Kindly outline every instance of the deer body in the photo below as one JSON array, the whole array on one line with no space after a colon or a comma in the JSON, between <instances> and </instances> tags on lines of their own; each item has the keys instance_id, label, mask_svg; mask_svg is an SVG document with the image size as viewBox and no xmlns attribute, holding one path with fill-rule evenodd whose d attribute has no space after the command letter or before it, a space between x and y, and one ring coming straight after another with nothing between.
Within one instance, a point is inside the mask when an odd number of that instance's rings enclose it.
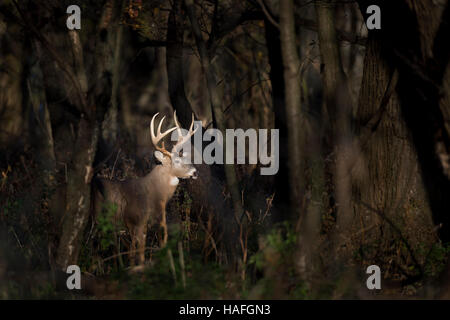
<instances>
[{"instance_id":1,"label":"deer body","mask_svg":"<svg viewBox=\"0 0 450 320\"><path fill-rule=\"evenodd\" d=\"M94 213L100 212L103 203L114 203L117 207L115 218L116 223L122 221L130 233L131 238L130 259L133 265L137 246L138 261L142 265L145 261L145 247L147 226L159 223L163 227L164 234L162 244L166 244L168 236L166 218L166 205L173 195L179 182L179 179L196 178L196 170L185 154L179 155L178 148L183 144L196 132L192 131L193 121L188 134L183 137L175 115L176 127L172 128L161 134L160 130L164 117L159 125L157 136L154 136L153 123L157 113L153 118L151 124L151 133L152 141L156 149L155 156L161 163L154 168L150 173L143 177L124 181L113 181L105 179L96 179L94 195ZM179 140L170 153L163 147L157 146L160 140L175 129L179 130Z\"/></svg>"}]
</instances>

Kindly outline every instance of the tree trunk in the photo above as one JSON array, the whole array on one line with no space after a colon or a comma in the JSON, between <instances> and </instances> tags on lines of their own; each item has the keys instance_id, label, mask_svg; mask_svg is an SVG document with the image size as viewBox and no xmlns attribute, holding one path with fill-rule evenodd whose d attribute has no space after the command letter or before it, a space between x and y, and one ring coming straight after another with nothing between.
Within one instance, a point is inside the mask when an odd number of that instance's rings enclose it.
<instances>
[{"instance_id":1,"label":"tree trunk","mask_svg":"<svg viewBox=\"0 0 450 320\"><path fill-rule=\"evenodd\" d=\"M92 163L95 155L98 137L98 128L96 124L82 118L79 123L77 139L74 150L74 156L68 174L66 209L63 221L62 234L58 248L56 261L59 266L64 269L69 265L77 263L83 232L89 217L90 203L90 185L93 173Z\"/></svg>"},{"instance_id":2,"label":"tree trunk","mask_svg":"<svg viewBox=\"0 0 450 320\"><path fill-rule=\"evenodd\" d=\"M433 68L427 64L428 55L439 21L438 14L439 8L430 2L414 1L402 1L388 2L380 1L372 4L380 5L382 12L382 29L369 31L356 125L359 132L362 155L360 160L362 165L353 172L355 209L358 217L353 223L363 230L371 230L362 234L360 238L360 246L374 249L361 251L363 260L373 260L376 256L384 258L379 261L381 268L385 263L387 271L391 271L388 266L403 265L405 257L416 268L402 271L407 276L421 276L427 256L417 249L424 244L428 251L436 240L435 228L431 219L431 211L435 217L435 223L445 222L449 215L442 216L442 212L449 212L449 200L443 194L450 194L449 184L440 167L434 148L436 143L434 134L439 124L436 117L439 109L439 101L427 81L415 73L424 65L424 72L433 72ZM364 16L368 3L360 1L360 8ZM393 254L392 242L397 244L399 253ZM398 24L398 12L402 12L402 24Z\"/></svg>"},{"instance_id":3,"label":"tree trunk","mask_svg":"<svg viewBox=\"0 0 450 320\"><path fill-rule=\"evenodd\" d=\"M112 72L112 77L110 106L105 116L105 119L102 124L102 137L109 149L114 149L113 148L116 144L119 131L119 123L118 118L120 93L121 75L122 77L121 68L123 40L124 26L118 25L114 27L116 33L112 36L113 31L112 27L108 35L112 38L109 42L109 46L114 48L114 54L113 59L109 68ZM111 152L110 150L106 152Z\"/></svg>"},{"instance_id":4,"label":"tree trunk","mask_svg":"<svg viewBox=\"0 0 450 320\"><path fill-rule=\"evenodd\" d=\"M196 42L200 57L203 73L205 74L208 91L210 97L213 119L216 128L217 128L224 134L226 130L221 100L217 91L215 75L210 63L210 56L207 50L206 45L203 39L201 32L195 13L192 0L186 0L185 2L191 23L192 29ZM243 213L238 183L236 178L235 167L233 164L224 165L227 184L229 190L231 194L235 218L240 220ZM224 142L223 148L226 150L226 143Z\"/></svg>"},{"instance_id":5,"label":"tree trunk","mask_svg":"<svg viewBox=\"0 0 450 320\"><path fill-rule=\"evenodd\" d=\"M97 144L99 137L99 124L103 122L110 105L112 95L111 86L112 63L108 63L109 58L107 46L111 44L108 40L108 33L112 32L110 26L112 22L112 10L115 1L110 0L105 3L97 31L100 42L96 44L94 71L96 76L92 84L92 88L88 89L87 75L83 59L83 47L77 30L69 31L71 48L75 54L75 67L78 83L80 102L77 107L82 112L78 123L77 134L74 151L68 171L68 178L66 194L66 209L63 219L62 233L57 251L56 264L64 270L69 264L76 264L80 250L82 236L89 217L90 210L91 180L93 176L93 170L92 166L97 149ZM120 53L116 51L117 57ZM101 32L104 36L100 37Z\"/></svg>"},{"instance_id":6,"label":"tree trunk","mask_svg":"<svg viewBox=\"0 0 450 320\"><path fill-rule=\"evenodd\" d=\"M181 13L182 0L175 0L172 5L172 9L169 16L167 27L168 29L167 34L166 63L168 79L168 86L170 99L174 109L177 113L177 117L183 127L187 128L190 124L193 111L185 93L184 79L183 74L183 55L184 17Z\"/></svg>"},{"instance_id":7,"label":"tree trunk","mask_svg":"<svg viewBox=\"0 0 450 320\"><path fill-rule=\"evenodd\" d=\"M351 198L351 186L349 165L354 153L352 147L350 131L351 99L346 76L343 69L338 41L336 35L335 20L334 16L335 4L334 0L316 1L315 6L318 24L318 34L321 58L321 64L323 71L324 103L323 113L325 117L325 123L327 128L325 145L327 158L330 157L331 161L327 169L332 178L331 180L333 185L331 191L335 195L337 210L337 218L332 242L336 250L342 245L343 233L347 232L352 219Z\"/></svg>"},{"instance_id":8,"label":"tree trunk","mask_svg":"<svg viewBox=\"0 0 450 320\"><path fill-rule=\"evenodd\" d=\"M275 178L275 184L274 210L276 210L276 214L274 218L274 222L279 222L289 218L290 192L291 188L290 184L288 164L288 144L284 142L288 140L288 133L286 115L283 65L281 52L280 35L279 29L266 19L264 20L265 30L265 36L268 53L268 58L270 66L270 76L272 92L273 110L275 116L274 127L279 130L279 139L281 142L279 148L279 170Z\"/></svg>"},{"instance_id":9,"label":"tree trunk","mask_svg":"<svg viewBox=\"0 0 450 320\"><path fill-rule=\"evenodd\" d=\"M51 189L55 185L56 162L53 137L49 111L47 105L47 100L44 86L43 75L40 64L37 63L31 67L29 77L27 77L27 91L23 96L28 98L30 112L29 116L32 145L36 146L36 156L42 180L42 185ZM40 60L42 55L39 43L35 42L35 49Z\"/></svg>"},{"instance_id":10,"label":"tree trunk","mask_svg":"<svg viewBox=\"0 0 450 320\"><path fill-rule=\"evenodd\" d=\"M280 38L282 58L284 71L286 122L288 133L287 145L290 188L290 208L292 216L296 218L300 218L304 211L305 182L304 175L304 133L300 129L304 129L305 121L302 111L301 106L300 74L299 70L300 64L296 44L296 40L293 4L293 0L282 0L280 3Z\"/></svg>"},{"instance_id":11,"label":"tree trunk","mask_svg":"<svg viewBox=\"0 0 450 320\"><path fill-rule=\"evenodd\" d=\"M207 87L209 95L214 126L224 134L226 131L226 125L222 108L222 102L219 96L216 85L217 81L210 60L211 58L202 35L196 16L193 0L185 0L185 4L191 24L192 30L200 57L201 66L206 79ZM228 238L231 242L228 246L228 251L230 251L230 257L232 260L232 265L236 258L235 250L237 245L237 241L236 237L230 237L233 233L236 234L238 229L232 221L239 225L246 222L246 216L244 213L241 201L241 197L234 164L224 164L225 177L227 186L230 193L233 209L233 216L228 216L223 220L228 221L225 227ZM227 144L224 138L223 149L227 150Z\"/></svg>"}]
</instances>

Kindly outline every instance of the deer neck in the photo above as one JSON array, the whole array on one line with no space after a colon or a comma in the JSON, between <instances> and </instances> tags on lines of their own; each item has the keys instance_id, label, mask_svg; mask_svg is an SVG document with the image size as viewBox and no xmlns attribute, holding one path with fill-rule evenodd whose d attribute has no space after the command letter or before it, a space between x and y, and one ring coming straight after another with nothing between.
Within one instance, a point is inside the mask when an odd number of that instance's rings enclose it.
<instances>
[{"instance_id":1,"label":"deer neck","mask_svg":"<svg viewBox=\"0 0 450 320\"><path fill-rule=\"evenodd\" d=\"M151 172L144 177L145 184L162 195L165 199L170 199L179 183L179 179L171 173L171 168L161 165L157 165Z\"/></svg>"}]
</instances>

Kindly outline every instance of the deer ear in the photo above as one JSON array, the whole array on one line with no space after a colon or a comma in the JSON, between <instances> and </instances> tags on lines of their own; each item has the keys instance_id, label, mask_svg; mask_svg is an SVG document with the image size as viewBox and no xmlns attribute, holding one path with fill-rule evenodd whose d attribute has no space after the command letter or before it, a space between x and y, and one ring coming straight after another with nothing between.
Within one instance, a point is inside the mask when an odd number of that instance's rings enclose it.
<instances>
[{"instance_id":1,"label":"deer ear","mask_svg":"<svg viewBox=\"0 0 450 320\"><path fill-rule=\"evenodd\" d=\"M162 164L164 160L164 155L163 153L159 151L155 151L154 154L157 160L161 162Z\"/></svg>"}]
</instances>

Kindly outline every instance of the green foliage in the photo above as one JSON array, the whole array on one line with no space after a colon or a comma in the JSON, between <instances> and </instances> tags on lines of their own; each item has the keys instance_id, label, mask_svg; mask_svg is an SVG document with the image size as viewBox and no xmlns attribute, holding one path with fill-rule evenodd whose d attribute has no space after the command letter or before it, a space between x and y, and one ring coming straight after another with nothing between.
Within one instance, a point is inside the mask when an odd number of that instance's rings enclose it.
<instances>
[{"instance_id":1,"label":"green foliage","mask_svg":"<svg viewBox=\"0 0 450 320\"><path fill-rule=\"evenodd\" d=\"M102 205L102 209L97 221L97 228L98 226L100 245L102 250L106 250L115 244L116 239L115 238L116 232L118 227L121 227L115 224L114 219L117 209L117 204L109 202L107 202Z\"/></svg>"},{"instance_id":2,"label":"green foliage","mask_svg":"<svg viewBox=\"0 0 450 320\"><path fill-rule=\"evenodd\" d=\"M294 231L291 225L288 221L284 221L280 226L274 229L268 234L267 238L268 244L277 250L278 252L286 254L290 254L295 247L297 239L297 235Z\"/></svg>"},{"instance_id":3,"label":"green foliage","mask_svg":"<svg viewBox=\"0 0 450 320\"><path fill-rule=\"evenodd\" d=\"M123 223L121 219L116 221L116 213L118 208L117 204L110 202L106 202L102 204L102 209L97 216L94 231L90 230L89 233L89 241L82 244L79 259L79 265L83 273L87 271L98 275L111 274L111 272L120 272L123 268L125 266L121 255L119 255L114 259L104 259L111 256L119 254L120 245L119 244L119 232L124 229Z\"/></svg>"},{"instance_id":4,"label":"green foliage","mask_svg":"<svg viewBox=\"0 0 450 320\"><path fill-rule=\"evenodd\" d=\"M257 252L251 256L249 260L249 264L251 265L253 264L256 268L258 270L262 270L264 266L264 258L262 252Z\"/></svg>"},{"instance_id":5,"label":"green foliage","mask_svg":"<svg viewBox=\"0 0 450 320\"><path fill-rule=\"evenodd\" d=\"M6 220L9 224L13 224L18 221L19 216L18 212L19 213L22 207L22 203L20 202L16 199L6 199L6 201L4 205L0 207L0 212L4 213L2 218Z\"/></svg>"},{"instance_id":6,"label":"green foliage","mask_svg":"<svg viewBox=\"0 0 450 320\"><path fill-rule=\"evenodd\" d=\"M294 231L291 225L288 221L285 221L280 224L276 225L267 235L263 241L264 242L262 250L260 250L251 256L249 260L249 264L254 264L257 269L262 270L266 264L264 253L270 252L274 255L282 257L280 258L277 263L284 263L284 260L290 258L295 248L297 240L297 235Z\"/></svg>"},{"instance_id":7,"label":"green foliage","mask_svg":"<svg viewBox=\"0 0 450 320\"><path fill-rule=\"evenodd\" d=\"M177 244L178 242L177 237L171 237L166 247L156 252L152 258L153 264L145 270L144 275L134 275L130 277L128 286L129 288L128 297L134 299L206 299L221 298L226 289L225 273L221 266L213 263L205 264L201 262L201 256L185 257L185 269L186 285L183 287L182 276L182 267ZM170 254L175 265L171 266ZM175 269L175 275L173 272L173 266Z\"/></svg>"},{"instance_id":8,"label":"green foliage","mask_svg":"<svg viewBox=\"0 0 450 320\"><path fill-rule=\"evenodd\" d=\"M434 277L440 274L444 269L447 258L450 252L450 244L435 243L431 248L428 254L426 262L424 268L424 272L426 276Z\"/></svg>"},{"instance_id":9,"label":"green foliage","mask_svg":"<svg viewBox=\"0 0 450 320\"><path fill-rule=\"evenodd\" d=\"M291 290L290 294L292 299L297 300L304 300L310 298L310 294L308 289L306 285L304 283L300 282Z\"/></svg>"},{"instance_id":10,"label":"green foliage","mask_svg":"<svg viewBox=\"0 0 450 320\"><path fill-rule=\"evenodd\" d=\"M258 251L249 258L249 265L264 274L253 286L250 297L253 299L269 298L298 299L306 299L310 297L309 291L306 285L298 276L295 266L295 252L297 248L297 234L290 222L285 221L276 225L267 233L265 237L260 238L260 247Z\"/></svg>"},{"instance_id":11,"label":"green foliage","mask_svg":"<svg viewBox=\"0 0 450 320\"><path fill-rule=\"evenodd\" d=\"M191 208L192 204L192 199L187 191L188 190L184 190L184 194L183 201L181 205L181 209L184 211L185 211Z\"/></svg>"}]
</instances>

